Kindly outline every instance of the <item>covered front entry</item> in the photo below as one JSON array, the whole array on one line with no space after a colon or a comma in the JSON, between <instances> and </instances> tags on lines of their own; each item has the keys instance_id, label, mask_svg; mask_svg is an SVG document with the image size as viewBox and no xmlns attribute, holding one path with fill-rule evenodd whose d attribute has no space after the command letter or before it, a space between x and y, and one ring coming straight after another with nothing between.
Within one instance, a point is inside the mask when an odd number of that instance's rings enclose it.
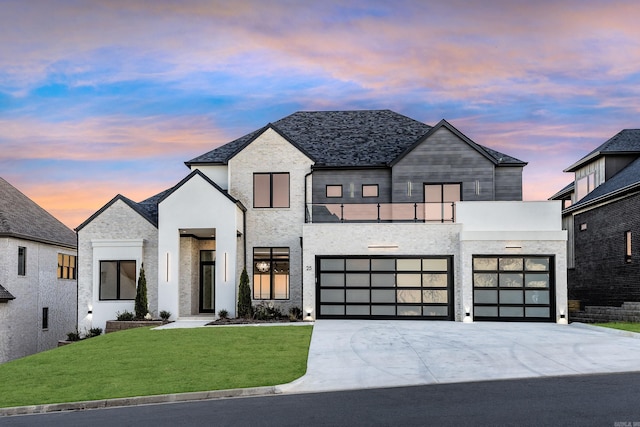
<instances>
[{"instance_id":1,"label":"covered front entry","mask_svg":"<svg viewBox=\"0 0 640 427\"><path fill-rule=\"evenodd\" d=\"M505 321L555 321L555 315L554 256L506 256L473 256L474 320Z\"/></svg>"},{"instance_id":2,"label":"covered front entry","mask_svg":"<svg viewBox=\"0 0 640 427\"><path fill-rule=\"evenodd\" d=\"M316 258L318 276L316 288L318 318L370 318L389 319L393 318L418 319L453 320L453 288L452 257L416 256L325 256Z\"/></svg>"}]
</instances>

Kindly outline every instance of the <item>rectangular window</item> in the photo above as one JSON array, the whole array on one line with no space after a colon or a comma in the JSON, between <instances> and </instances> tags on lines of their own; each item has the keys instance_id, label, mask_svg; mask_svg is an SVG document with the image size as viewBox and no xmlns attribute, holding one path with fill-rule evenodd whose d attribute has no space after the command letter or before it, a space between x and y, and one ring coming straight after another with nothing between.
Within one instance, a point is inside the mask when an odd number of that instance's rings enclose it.
<instances>
[{"instance_id":1,"label":"rectangular window","mask_svg":"<svg viewBox=\"0 0 640 427\"><path fill-rule=\"evenodd\" d=\"M342 191L342 185L327 185L326 188L326 197L329 198L340 198L343 196Z\"/></svg>"},{"instance_id":2,"label":"rectangular window","mask_svg":"<svg viewBox=\"0 0 640 427\"><path fill-rule=\"evenodd\" d=\"M43 307L42 310L42 329L44 330L48 329L48 311L49 313L48 307Z\"/></svg>"},{"instance_id":3,"label":"rectangular window","mask_svg":"<svg viewBox=\"0 0 640 427\"><path fill-rule=\"evenodd\" d=\"M630 263L632 259L632 232L630 231L626 231L625 236L625 259L627 263Z\"/></svg>"},{"instance_id":4,"label":"rectangular window","mask_svg":"<svg viewBox=\"0 0 640 427\"><path fill-rule=\"evenodd\" d=\"M289 173L254 173L254 208L289 208Z\"/></svg>"},{"instance_id":5,"label":"rectangular window","mask_svg":"<svg viewBox=\"0 0 640 427\"><path fill-rule=\"evenodd\" d=\"M592 172L587 175L583 177L578 179L576 183L576 201L580 200L592 191L595 187L595 172Z\"/></svg>"},{"instance_id":6,"label":"rectangular window","mask_svg":"<svg viewBox=\"0 0 640 427\"><path fill-rule=\"evenodd\" d=\"M461 184L458 183L454 184L424 184L425 221L451 222L455 222L455 202L461 201Z\"/></svg>"},{"instance_id":7,"label":"rectangular window","mask_svg":"<svg viewBox=\"0 0 640 427\"><path fill-rule=\"evenodd\" d=\"M100 261L100 300L131 300L135 299L136 291L136 261L123 260L121 261Z\"/></svg>"},{"instance_id":8,"label":"rectangular window","mask_svg":"<svg viewBox=\"0 0 640 427\"><path fill-rule=\"evenodd\" d=\"M27 248L25 247L18 247L18 275L23 276L27 275L26 274L26 258Z\"/></svg>"},{"instance_id":9,"label":"rectangular window","mask_svg":"<svg viewBox=\"0 0 640 427\"><path fill-rule=\"evenodd\" d=\"M254 270L253 293L253 299L285 300L289 298L289 269L290 265L289 254L289 248L278 247L270 248L266 247L258 248L254 248L253 263Z\"/></svg>"},{"instance_id":10,"label":"rectangular window","mask_svg":"<svg viewBox=\"0 0 640 427\"><path fill-rule=\"evenodd\" d=\"M57 275L58 279L76 279L76 256L64 254L58 253L58 266Z\"/></svg>"},{"instance_id":11,"label":"rectangular window","mask_svg":"<svg viewBox=\"0 0 640 427\"><path fill-rule=\"evenodd\" d=\"M362 197L377 197L379 196L378 185L376 184L366 184L362 186Z\"/></svg>"}]
</instances>

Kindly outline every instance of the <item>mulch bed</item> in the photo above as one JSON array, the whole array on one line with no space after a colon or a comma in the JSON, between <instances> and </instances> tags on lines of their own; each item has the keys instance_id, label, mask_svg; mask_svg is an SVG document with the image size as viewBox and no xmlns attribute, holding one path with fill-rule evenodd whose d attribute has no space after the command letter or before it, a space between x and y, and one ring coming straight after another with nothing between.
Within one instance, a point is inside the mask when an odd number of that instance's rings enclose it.
<instances>
[{"instance_id":1,"label":"mulch bed","mask_svg":"<svg viewBox=\"0 0 640 427\"><path fill-rule=\"evenodd\" d=\"M228 325L251 324L258 324L281 323L290 323L301 322L301 320L293 320L293 321L288 318L284 318L267 320L263 320L242 318L226 318L224 319L218 319L214 321L208 323L205 325Z\"/></svg>"}]
</instances>

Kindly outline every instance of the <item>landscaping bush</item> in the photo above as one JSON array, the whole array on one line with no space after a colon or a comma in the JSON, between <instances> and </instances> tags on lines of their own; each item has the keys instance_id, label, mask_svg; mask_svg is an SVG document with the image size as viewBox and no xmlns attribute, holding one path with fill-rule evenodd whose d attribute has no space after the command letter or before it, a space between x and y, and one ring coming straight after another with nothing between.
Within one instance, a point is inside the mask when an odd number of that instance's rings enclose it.
<instances>
[{"instance_id":1,"label":"landscaping bush","mask_svg":"<svg viewBox=\"0 0 640 427\"><path fill-rule=\"evenodd\" d=\"M218 315L220 319L228 319L229 314L227 310L224 309L220 309L222 310L219 310Z\"/></svg>"},{"instance_id":2,"label":"landscaping bush","mask_svg":"<svg viewBox=\"0 0 640 427\"><path fill-rule=\"evenodd\" d=\"M272 303L267 304L261 303L256 305L253 309L253 318L257 320L277 320L282 318L283 314L279 308L274 307Z\"/></svg>"},{"instance_id":3,"label":"landscaping bush","mask_svg":"<svg viewBox=\"0 0 640 427\"><path fill-rule=\"evenodd\" d=\"M289 308L289 318L291 321L302 320L302 317L303 313L301 308L296 306Z\"/></svg>"},{"instance_id":4,"label":"landscaping bush","mask_svg":"<svg viewBox=\"0 0 640 427\"><path fill-rule=\"evenodd\" d=\"M126 310L121 313L119 312L116 313L116 320L121 321L132 321L135 319L135 315L127 310Z\"/></svg>"},{"instance_id":5,"label":"landscaping bush","mask_svg":"<svg viewBox=\"0 0 640 427\"><path fill-rule=\"evenodd\" d=\"M103 329L99 327L95 327L90 329L88 329L90 330L86 333L85 338L90 338L102 335Z\"/></svg>"},{"instance_id":6,"label":"landscaping bush","mask_svg":"<svg viewBox=\"0 0 640 427\"><path fill-rule=\"evenodd\" d=\"M251 318L253 313L251 302L251 292L249 284L249 280L247 272L245 267L242 272L240 279L239 288L237 311L237 316L245 318Z\"/></svg>"},{"instance_id":7,"label":"landscaping bush","mask_svg":"<svg viewBox=\"0 0 640 427\"><path fill-rule=\"evenodd\" d=\"M135 318L140 320L144 319L148 312L148 307L147 290L146 279L144 269L144 264L142 264L140 270L140 275L138 280L138 284L136 292L135 303Z\"/></svg>"},{"instance_id":8,"label":"landscaping bush","mask_svg":"<svg viewBox=\"0 0 640 427\"><path fill-rule=\"evenodd\" d=\"M161 310L163 311L160 311L159 315L162 320L166 322L167 321L168 321L171 316L171 312L165 310Z\"/></svg>"},{"instance_id":9,"label":"landscaping bush","mask_svg":"<svg viewBox=\"0 0 640 427\"><path fill-rule=\"evenodd\" d=\"M81 338L80 333L77 331L73 332L71 332L67 333L67 340L70 341L79 341Z\"/></svg>"}]
</instances>

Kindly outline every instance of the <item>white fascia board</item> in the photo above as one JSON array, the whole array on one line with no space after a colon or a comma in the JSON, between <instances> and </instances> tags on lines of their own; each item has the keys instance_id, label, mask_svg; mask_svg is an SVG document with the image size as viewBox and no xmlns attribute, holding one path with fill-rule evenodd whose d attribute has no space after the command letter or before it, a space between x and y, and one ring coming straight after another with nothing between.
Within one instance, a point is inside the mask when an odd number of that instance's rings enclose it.
<instances>
[{"instance_id":1,"label":"white fascia board","mask_svg":"<svg viewBox=\"0 0 640 427\"><path fill-rule=\"evenodd\" d=\"M514 240L525 241L567 241L567 230L558 230L556 231L462 231L460 234L460 241L510 241Z\"/></svg>"},{"instance_id":2,"label":"white fascia board","mask_svg":"<svg viewBox=\"0 0 640 427\"><path fill-rule=\"evenodd\" d=\"M145 239L92 239L91 242L92 247L96 248L97 247L142 247Z\"/></svg>"}]
</instances>

